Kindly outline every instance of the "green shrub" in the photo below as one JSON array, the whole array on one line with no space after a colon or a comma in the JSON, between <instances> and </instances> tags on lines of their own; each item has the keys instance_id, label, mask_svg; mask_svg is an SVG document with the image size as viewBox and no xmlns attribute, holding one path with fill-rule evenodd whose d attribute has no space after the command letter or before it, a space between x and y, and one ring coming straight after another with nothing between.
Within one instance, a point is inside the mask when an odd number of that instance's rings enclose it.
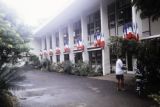
<instances>
[{"instance_id":1,"label":"green shrub","mask_svg":"<svg viewBox=\"0 0 160 107\"><path fill-rule=\"evenodd\" d=\"M64 69L63 67L64 73L72 74L72 68L73 66L71 62L69 61L65 61L63 64Z\"/></svg>"},{"instance_id":2,"label":"green shrub","mask_svg":"<svg viewBox=\"0 0 160 107\"><path fill-rule=\"evenodd\" d=\"M40 68L41 67L40 64L41 66L39 58L35 55L31 55L29 60L34 67L35 68Z\"/></svg>"},{"instance_id":3,"label":"green shrub","mask_svg":"<svg viewBox=\"0 0 160 107\"><path fill-rule=\"evenodd\" d=\"M41 67L39 68L44 69L50 71L50 67L51 63L49 59L46 58L44 59L40 62Z\"/></svg>"},{"instance_id":4,"label":"green shrub","mask_svg":"<svg viewBox=\"0 0 160 107\"><path fill-rule=\"evenodd\" d=\"M58 72L64 72L64 67L63 63L56 63L55 62L54 67L53 69Z\"/></svg>"},{"instance_id":5,"label":"green shrub","mask_svg":"<svg viewBox=\"0 0 160 107\"><path fill-rule=\"evenodd\" d=\"M97 65L94 69L93 67L93 72L90 73L89 76L102 76L103 72L102 71L102 67L99 65Z\"/></svg>"},{"instance_id":6,"label":"green shrub","mask_svg":"<svg viewBox=\"0 0 160 107\"><path fill-rule=\"evenodd\" d=\"M10 92L4 90L0 92L0 101L4 103L0 103L0 107L17 107L18 106L18 102L16 97L11 94Z\"/></svg>"},{"instance_id":7,"label":"green shrub","mask_svg":"<svg viewBox=\"0 0 160 107\"><path fill-rule=\"evenodd\" d=\"M52 72L56 71L55 67L56 69L56 63L51 63L49 66L49 71Z\"/></svg>"},{"instance_id":8,"label":"green shrub","mask_svg":"<svg viewBox=\"0 0 160 107\"><path fill-rule=\"evenodd\" d=\"M97 67L93 69L88 63L80 62L79 62L75 64L72 64L70 61L66 61L62 63L52 63L49 67L50 70L48 71L52 71L61 72L74 75L81 76L98 76L102 75L102 68L98 66L95 66Z\"/></svg>"},{"instance_id":9,"label":"green shrub","mask_svg":"<svg viewBox=\"0 0 160 107\"><path fill-rule=\"evenodd\" d=\"M24 79L24 77L25 76L21 75L21 71L16 68L11 68L4 66L6 67L1 68L0 71L0 102L4 102L2 103L0 103L0 107L13 107L14 103L16 102L14 96L12 96L12 94L7 90L14 89L18 89L22 87L18 86L16 86L18 85L14 83L17 81L20 81Z\"/></svg>"},{"instance_id":10,"label":"green shrub","mask_svg":"<svg viewBox=\"0 0 160 107\"><path fill-rule=\"evenodd\" d=\"M98 76L102 75L102 69L97 67L98 68L92 68L91 65L87 64L89 63L82 62L78 62L78 63L73 65L72 70L72 74L74 74L80 76Z\"/></svg>"},{"instance_id":11,"label":"green shrub","mask_svg":"<svg viewBox=\"0 0 160 107\"><path fill-rule=\"evenodd\" d=\"M152 94L148 96L154 100L154 101L158 103L159 107L160 105L160 92L156 94Z\"/></svg>"}]
</instances>

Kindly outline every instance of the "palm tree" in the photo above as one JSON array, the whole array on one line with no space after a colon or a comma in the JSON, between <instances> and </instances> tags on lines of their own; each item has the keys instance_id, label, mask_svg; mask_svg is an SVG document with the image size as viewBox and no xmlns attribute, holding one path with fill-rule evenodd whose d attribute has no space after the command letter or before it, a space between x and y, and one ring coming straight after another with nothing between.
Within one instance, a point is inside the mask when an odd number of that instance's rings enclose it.
<instances>
[{"instance_id":1,"label":"palm tree","mask_svg":"<svg viewBox=\"0 0 160 107\"><path fill-rule=\"evenodd\" d=\"M17 27L12 24L14 23L10 21L7 16L7 11L4 11L3 8L2 4L0 3L0 40L0 107L12 107L10 95L11 96L13 95L8 91L11 89L16 89L20 88L14 83L18 80L24 79L22 78L24 77L20 75L21 71L20 71L15 68L8 66L10 65L12 66L18 62L18 59L21 59L24 55L25 54L29 52L29 48L28 48L26 43L24 39L22 38L20 33L18 32ZM14 21L14 18L13 19Z\"/></svg>"},{"instance_id":2,"label":"palm tree","mask_svg":"<svg viewBox=\"0 0 160 107\"><path fill-rule=\"evenodd\" d=\"M142 19L147 18L148 18L149 22L149 26L150 36L151 34L151 26L150 28L151 20L152 18L152 21L158 20L160 16L160 0L133 0L132 3L132 5L136 7L138 12L140 9L141 13L140 16Z\"/></svg>"},{"instance_id":3,"label":"palm tree","mask_svg":"<svg viewBox=\"0 0 160 107\"><path fill-rule=\"evenodd\" d=\"M160 16L160 0L133 0L132 3L136 8L137 6L137 11L141 10L141 14L140 15L142 19L145 18L149 17L153 20L151 21L157 20L158 20L158 19Z\"/></svg>"}]
</instances>

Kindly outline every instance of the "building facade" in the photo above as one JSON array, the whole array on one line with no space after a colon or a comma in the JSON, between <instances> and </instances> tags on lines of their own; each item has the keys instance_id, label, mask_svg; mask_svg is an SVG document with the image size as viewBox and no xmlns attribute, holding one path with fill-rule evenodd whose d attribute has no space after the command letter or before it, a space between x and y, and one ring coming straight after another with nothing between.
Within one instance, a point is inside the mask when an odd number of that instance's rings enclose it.
<instances>
[{"instance_id":1,"label":"building facade","mask_svg":"<svg viewBox=\"0 0 160 107\"><path fill-rule=\"evenodd\" d=\"M140 13L136 12L136 8L131 6L130 0L75 0L72 4L56 17L43 26L41 26L35 33L34 46L34 53L38 55L40 59L47 58L52 62L63 62L69 60L74 63L76 63L79 61L87 62L93 66L101 66L103 69L103 75L109 74L114 67L112 64L109 46L108 47L109 41L109 36L123 36L123 29L125 24L130 23L135 23L138 27L137 31L139 34L141 39L152 35L156 35L160 34L160 30L159 29L160 25L160 21L154 22L149 23L148 19L141 20ZM126 55L126 64L129 68L131 72L134 64L134 59L132 55Z\"/></svg>"}]
</instances>

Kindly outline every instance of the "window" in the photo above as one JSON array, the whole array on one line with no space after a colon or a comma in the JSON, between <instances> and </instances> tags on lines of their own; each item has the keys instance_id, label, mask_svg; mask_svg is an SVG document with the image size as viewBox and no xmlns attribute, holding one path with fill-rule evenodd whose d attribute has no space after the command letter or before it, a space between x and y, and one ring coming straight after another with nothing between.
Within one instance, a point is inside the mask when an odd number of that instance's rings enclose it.
<instances>
[{"instance_id":1,"label":"window","mask_svg":"<svg viewBox=\"0 0 160 107\"><path fill-rule=\"evenodd\" d=\"M129 0L117 0L117 8L120 9L126 7L131 6L131 1Z\"/></svg>"},{"instance_id":2,"label":"window","mask_svg":"<svg viewBox=\"0 0 160 107\"><path fill-rule=\"evenodd\" d=\"M60 61L60 55L56 55L56 60L58 64Z\"/></svg>"},{"instance_id":3,"label":"window","mask_svg":"<svg viewBox=\"0 0 160 107\"><path fill-rule=\"evenodd\" d=\"M81 52L79 53L75 53L75 63L81 62L82 60L82 53Z\"/></svg>"},{"instance_id":4,"label":"window","mask_svg":"<svg viewBox=\"0 0 160 107\"><path fill-rule=\"evenodd\" d=\"M79 21L75 23L74 24L73 26L75 35L74 36L74 44L76 44L78 40L81 40L81 21Z\"/></svg>"},{"instance_id":5,"label":"window","mask_svg":"<svg viewBox=\"0 0 160 107\"><path fill-rule=\"evenodd\" d=\"M59 33L57 31L55 34L56 46L57 47L59 47Z\"/></svg>"},{"instance_id":6,"label":"window","mask_svg":"<svg viewBox=\"0 0 160 107\"><path fill-rule=\"evenodd\" d=\"M90 15L89 18L88 29L88 33L89 35L94 34L94 14Z\"/></svg>"},{"instance_id":7,"label":"window","mask_svg":"<svg viewBox=\"0 0 160 107\"><path fill-rule=\"evenodd\" d=\"M97 13L96 11L94 18L95 16L95 26L94 33L99 30L100 32L101 28L101 24L100 15L100 11L98 11Z\"/></svg>"},{"instance_id":8,"label":"window","mask_svg":"<svg viewBox=\"0 0 160 107\"><path fill-rule=\"evenodd\" d=\"M109 5L108 8L108 20L109 28L114 28L115 26L115 3L113 3Z\"/></svg>"},{"instance_id":9,"label":"window","mask_svg":"<svg viewBox=\"0 0 160 107\"><path fill-rule=\"evenodd\" d=\"M69 43L68 30L68 28L66 26L63 30L63 35L64 45L68 45Z\"/></svg>"},{"instance_id":10,"label":"window","mask_svg":"<svg viewBox=\"0 0 160 107\"><path fill-rule=\"evenodd\" d=\"M132 12L131 1L129 0L117 0L117 2L114 2L109 5L108 6L108 24L109 28L114 28L117 23L118 26L125 25L123 24L128 23L132 21Z\"/></svg>"},{"instance_id":11,"label":"window","mask_svg":"<svg viewBox=\"0 0 160 107\"><path fill-rule=\"evenodd\" d=\"M126 23L128 23L132 21L132 12L131 1L129 0L118 0L117 5L117 14L118 12L117 17L117 22L118 26L123 25Z\"/></svg>"},{"instance_id":12,"label":"window","mask_svg":"<svg viewBox=\"0 0 160 107\"><path fill-rule=\"evenodd\" d=\"M98 65L96 64L101 65L102 65L102 51L100 50L96 50L98 51L93 51L89 52L89 56L90 64L93 65Z\"/></svg>"},{"instance_id":13,"label":"window","mask_svg":"<svg viewBox=\"0 0 160 107\"><path fill-rule=\"evenodd\" d=\"M52 56L50 56L50 60L52 64L53 61Z\"/></svg>"},{"instance_id":14,"label":"window","mask_svg":"<svg viewBox=\"0 0 160 107\"><path fill-rule=\"evenodd\" d=\"M88 30L88 35L92 35L93 34L97 31L101 31L101 24L100 15L100 11L98 11L88 16L88 26L87 24Z\"/></svg>"},{"instance_id":15,"label":"window","mask_svg":"<svg viewBox=\"0 0 160 107\"><path fill-rule=\"evenodd\" d=\"M69 61L69 54L64 54L64 61Z\"/></svg>"},{"instance_id":16,"label":"window","mask_svg":"<svg viewBox=\"0 0 160 107\"><path fill-rule=\"evenodd\" d=\"M50 36L50 49L52 49L52 36Z\"/></svg>"}]
</instances>

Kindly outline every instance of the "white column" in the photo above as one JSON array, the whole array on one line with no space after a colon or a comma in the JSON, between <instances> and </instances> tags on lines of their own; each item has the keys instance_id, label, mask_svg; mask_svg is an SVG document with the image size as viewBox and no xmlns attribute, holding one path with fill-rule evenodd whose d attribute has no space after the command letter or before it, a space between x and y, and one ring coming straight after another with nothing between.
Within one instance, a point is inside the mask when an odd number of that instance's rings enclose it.
<instances>
[{"instance_id":1,"label":"white column","mask_svg":"<svg viewBox=\"0 0 160 107\"><path fill-rule=\"evenodd\" d=\"M132 8L132 21L133 23L137 23L138 29L138 33L141 37L142 35L142 19L140 17L140 11L136 12L136 7L134 5Z\"/></svg>"},{"instance_id":2,"label":"white column","mask_svg":"<svg viewBox=\"0 0 160 107\"><path fill-rule=\"evenodd\" d=\"M69 53L70 61L73 63L75 63L74 52L73 54L74 46L74 36L73 38L74 34L73 27L73 23L70 23L68 26L69 42L70 54Z\"/></svg>"},{"instance_id":3,"label":"white column","mask_svg":"<svg viewBox=\"0 0 160 107\"><path fill-rule=\"evenodd\" d=\"M41 46L41 50L43 53L44 45L44 40L43 36L40 37ZM39 55L39 59L42 60L40 56Z\"/></svg>"},{"instance_id":4,"label":"white column","mask_svg":"<svg viewBox=\"0 0 160 107\"><path fill-rule=\"evenodd\" d=\"M101 0L100 7L101 21L101 31L104 36L105 42L105 47L102 51L102 61L103 65L102 63L103 67L103 75L109 74L110 72L110 57L109 46L107 44L109 41L109 32L108 23L107 8L106 3L107 5L106 0Z\"/></svg>"},{"instance_id":5,"label":"white column","mask_svg":"<svg viewBox=\"0 0 160 107\"><path fill-rule=\"evenodd\" d=\"M47 34L46 36L47 48L47 52L49 52L50 48L50 37L49 36L51 35ZM50 58L49 53L47 57L50 61Z\"/></svg>"},{"instance_id":6,"label":"white column","mask_svg":"<svg viewBox=\"0 0 160 107\"><path fill-rule=\"evenodd\" d=\"M41 50L43 51L45 46L44 41L44 37L42 35L41 40Z\"/></svg>"},{"instance_id":7,"label":"white column","mask_svg":"<svg viewBox=\"0 0 160 107\"><path fill-rule=\"evenodd\" d=\"M56 57L55 53L56 45L55 36L53 32L52 35L52 49L54 54L53 55L53 62L56 63Z\"/></svg>"},{"instance_id":8,"label":"white column","mask_svg":"<svg viewBox=\"0 0 160 107\"><path fill-rule=\"evenodd\" d=\"M84 44L84 47L85 45L84 51L82 55L83 59L83 62L87 62L88 64L89 60L89 57L87 49L88 43L88 38L87 25L87 17L83 15L82 17L81 15L81 22L82 36L82 40Z\"/></svg>"},{"instance_id":9,"label":"white column","mask_svg":"<svg viewBox=\"0 0 160 107\"><path fill-rule=\"evenodd\" d=\"M63 55L64 49L64 43L63 36L64 36L60 28L59 30L59 42L60 46L59 44L60 47L59 47L61 51L60 58L60 62L64 62L64 53Z\"/></svg>"}]
</instances>

